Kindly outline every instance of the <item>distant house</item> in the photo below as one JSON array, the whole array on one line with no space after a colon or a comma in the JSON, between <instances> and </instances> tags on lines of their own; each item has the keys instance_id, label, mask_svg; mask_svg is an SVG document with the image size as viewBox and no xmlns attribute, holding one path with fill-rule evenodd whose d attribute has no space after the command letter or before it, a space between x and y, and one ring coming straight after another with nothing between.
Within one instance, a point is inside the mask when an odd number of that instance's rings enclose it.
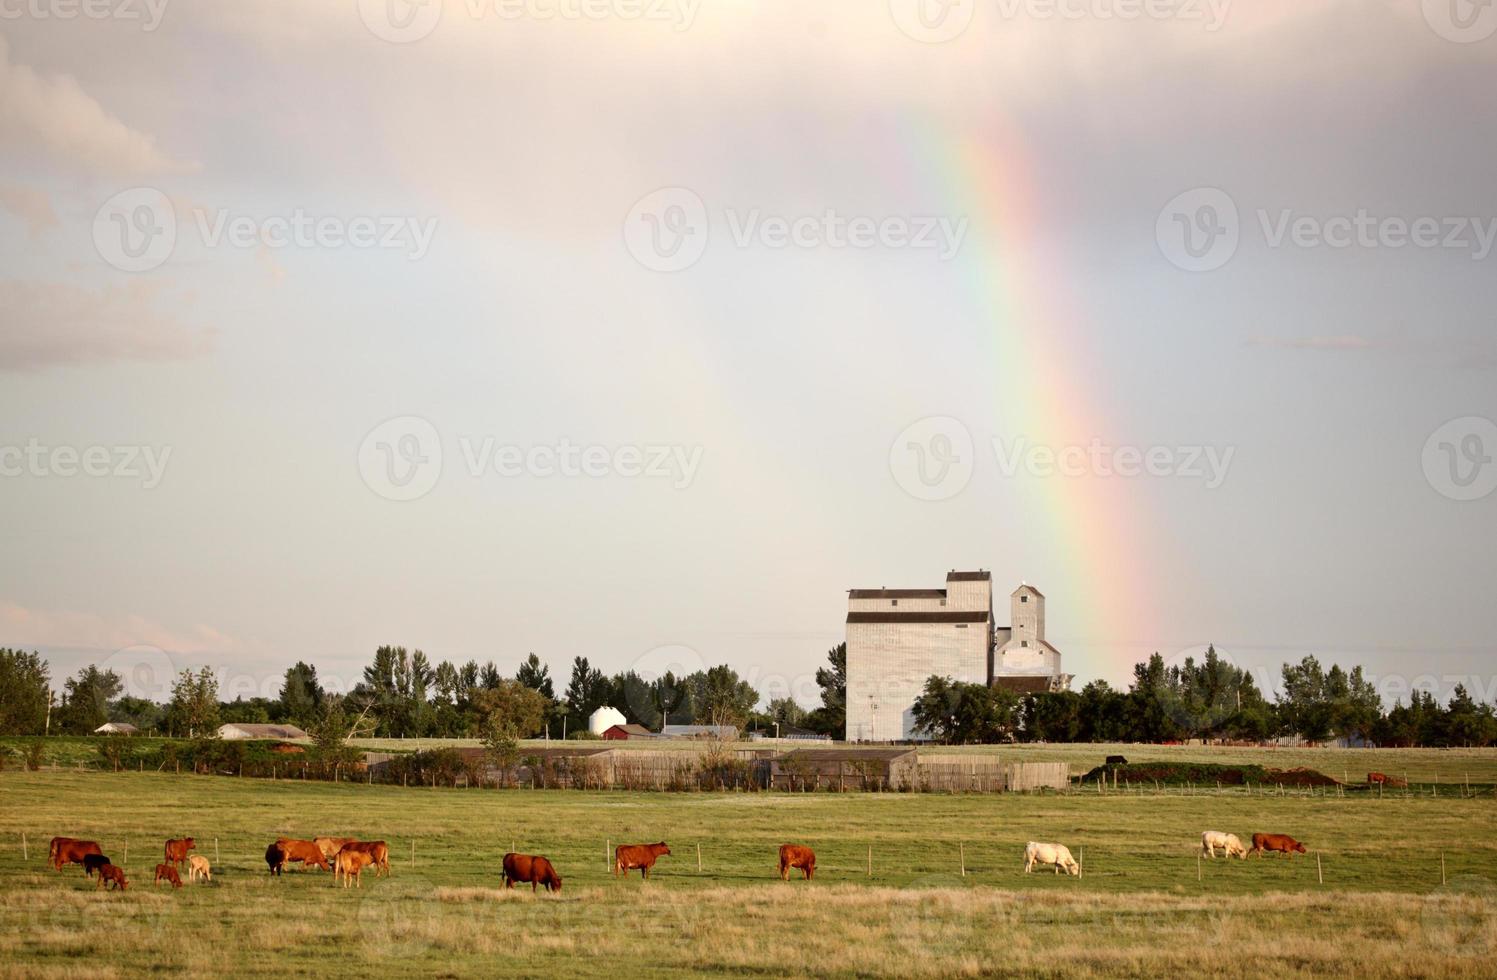
<instances>
[{"instance_id":1,"label":"distant house","mask_svg":"<svg viewBox=\"0 0 1497 980\"><path fill-rule=\"evenodd\" d=\"M235 723L221 725L218 730L218 737L228 740L267 739L309 739L308 733L296 726L287 724L261 724Z\"/></svg>"},{"instance_id":2,"label":"distant house","mask_svg":"<svg viewBox=\"0 0 1497 980\"><path fill-rule=\"evenodd\" d=\"M602 733L602 739L609 740L649 739L660 737L656 734L641 725L635 724L615 724Z\"/></svg>"},{"instance_id":3,"label":"distant house","mask_svg":"<svg viewBox=\"0 0 1497 980\"><path fill-rule=\"evenodd\" d=\"M601 736L611 727L625 724L627 720L624 714L617 709L609 706L602 706L594 711L589 717L588 724L588 729L592 734Z\"/></svg>"},{"instance_id":4,"label":"distant house","mask_svg":"<svg viewBox=\"0 0 1497 980\"><path fill-rule=\"evenodd\" d=\"M695 738L700 739L719 738L726 741L735 741L739 738L737 726L728 725L674 725L668 724L663 727L662 735L669 738Z\"/></svg>"},{"instance_id":5,"label":"distant house","mask_svg":"<svg viewBox=\"0 0 1497 980\"><path fill-rule=\"evenodd\" d=\"M103 734L134 735L139 733L137 727L129 723L117 722L108 722L94 729L94 734Z\"/></svg>"}]
</instances>

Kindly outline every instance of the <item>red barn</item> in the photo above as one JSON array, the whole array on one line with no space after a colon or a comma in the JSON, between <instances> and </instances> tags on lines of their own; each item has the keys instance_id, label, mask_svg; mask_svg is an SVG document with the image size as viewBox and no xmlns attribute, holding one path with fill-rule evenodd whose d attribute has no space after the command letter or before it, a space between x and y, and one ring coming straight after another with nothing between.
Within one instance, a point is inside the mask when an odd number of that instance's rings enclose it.
<instances>
[{"instance_id":1,"label":"red barn","mask_svg":"<svg viewBox=\"0 0 1497 980\"><path fill-rule=\"evenodd\" d=\"M625 740L637 738L654 738L658 736L639 724L626 724L620 725L616 724L605 730L602 735L603 740Z\"/></svg>"}]
</instances>

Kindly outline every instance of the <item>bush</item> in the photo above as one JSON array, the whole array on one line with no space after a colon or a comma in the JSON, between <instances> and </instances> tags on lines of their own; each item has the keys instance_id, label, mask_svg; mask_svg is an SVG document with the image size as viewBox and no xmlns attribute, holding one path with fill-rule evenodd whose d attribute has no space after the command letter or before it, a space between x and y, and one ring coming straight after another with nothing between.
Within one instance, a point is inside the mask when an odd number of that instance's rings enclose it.
<instances>
[{"instance_id":1,"label":"bush","mask_svg":"<svg viewBox=\"0 0 1497 980\"><path fill-rule=\"evenodd\" d=\"M98 745L97 750L102 761L113 771L120 771L124 753L124 746L114 738L105 737Z\"/></svg>"},{"instance_id":2,"label":"bush","mask_svg":"<svg viewBox=\"0 0 1497 980\"><path fill-rule=\"evenodd\" d=\"M25 768L29 771L39 771L44 761L45 753L44 743L40 740L35 740L27 744L23 751L23 757Z\"/></svg>"}]
</instances>

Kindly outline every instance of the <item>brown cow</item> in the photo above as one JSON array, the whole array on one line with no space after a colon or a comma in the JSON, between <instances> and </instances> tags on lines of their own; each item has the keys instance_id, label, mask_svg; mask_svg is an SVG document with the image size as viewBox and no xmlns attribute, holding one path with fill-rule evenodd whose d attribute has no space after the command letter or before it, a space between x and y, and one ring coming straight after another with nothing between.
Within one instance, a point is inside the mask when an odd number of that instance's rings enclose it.
<instances>
[{"instance_id":1,"label":"brown cow","mask_svg":"<svg viewBox=\"0 0 1497 980\"><path fill-rule=\"evenodd\" d=\"M153 880L153 886L167 880L174 888L181 888L182 884L177 870L174 865L166 863L160 863L155 866L155 876Z\"/></svg>"},{"instance_id":2,"label":"brown cow","mask_svg":"<svg viewBox=\"0 0 1497 980\"><path fill-rule=\"evenodd\" d=\"M324 870L331 870L329 863L315 843L306 840L283 838L278 838L274 845L283 853L282 864L293 861L301 861L304 871L308 864L313 864Z\"/></svg>"},{"instance_id":3,"label":"brown cow","mask_svg":"<svg viewBox=\"0 0 1497 980\"><path fill-rule=\"evenodd\" d=\"M615 859L614 876L621 874L627 875L627 871L636 868L641 869L642 879L647 879L649 871L659 857L672 855L665 841L652 844L634 845L621 845L615 849Z\"/></svg>"},{"instance_id":4,"label":"brown cow","mask_svg":"<svg viewBox=\"0 0 1497 980\"><path fill-rule=\"evenodd\" d=\"M779 847L779 870L782 880L788 880L791 869L796 868L803 870L804 880L811 880L814 875L816 858L812 849L801 845L785 844Z\"/></svg>"},{"instance_id":5,"label":"brown cow","mask_svg":"<svg viewBox=\"0 0 1497 980\"><path fill-rule=\"evenodd\" d=\"M99 868L99 879L96 888L106 888L106 883L111 883L120 891L127 890L128 884L122 869L112 864L105 864Z\"/></svg>"},{"instance_id":6,"label":"brown cow","mask_svg":"<svg viewBox=\"0 0 1497 980\"><path fill-rule=\"evenodd\" d=\"M1391 776L1378 772L1369 772L1367 778L1368 785L1386 785L1392 787L1407 787L1407 782L1403 778Z\"/></svg>"},{"instance_id":7,"label":"brown cow","mask_svg":"<svg viewBox=\"0 0 1497 980\"><path fill-rule=\"evenodd\" d=\"M65 865L73 863L82 864L84 859L87 855L98 855L102 853L99 846L96 842L67 838L56 838L53 843L54 847L51 857L54 868L60 872Z\"/></svg>"},{"instance_id":8,"label":"brown cow","mask_svg":"<svg viewBox=\"0 0 1497 980\"><path fill-rule=\"evenodd\" d=\"M1263 852L1268 851L1280 852L1292 859L1293 853L1306 853L1306 847L1292 837L1287 835L1255 833L1252 837L1253 846L1249 853L1255 853L1261 856Z\"/></svg>"},{"instance_id":9,"label":"brown cow","mask_svg":"<svg viewBox=\"0 0 1497 980\"><path fill-rule=\"evenodd\" d=\"M315 837L313 841L323 853L324 857L331 861L341 848L348 843L356 842L357 838L349 837Z\"/></svg>"},{"instance_id":10,"label":"brown cow","mask_svg":"<svg viewBox=\"0 0 1497 980\"><path fill-rule=\"evenodd\" d=\"M269 869L269 873L273 876L280 876L286 859L285 854L276 843L268 844L265 854L265 859Z\"/></svg>"},{"instance_id":11,"label":"brown cow","mask_svg":"<svg viewBox=\"0 0 1497 980\"><path fill-rule=\"evenodd\" d=\"M387 844L383 840L364 842L354 840L344 844L339 853L345 850L353 850L369 854L372 860L371 862L376 869L376 876L389 876L389 853Z\"/></svg>"},{"instance_id":12,"label":"brown cow","mask_svg":"<svg viewBox=\"0 0 1497 980\"><path fill-rule=\"evenodd\" d=\"M537 885L544 885L548 891L560 891L562 887L562 880L548 859L542 856L527 855L510 852L503 857L503 876L506 888L513 888L516 881L523 883L530 882L534 894Z\"/></svg>"},{"instance_id":13,"label":"brown cow","mask_svg":"<svg viewBox=\"0 0 1497 980\"><path fill-rule=\"evenodd\" d=\"M86 876L93 877L96 871L103 866L111 863L109 858L101 855L93 854L83 856L83 865Z\"/></svg>"},{"instance_id":14,"label":"brown cow","mask_svg":"<svg viewBox=\"0 0 1497 980\"><path fill-rule=\"evenodd\" d=\"M349 886L349 879L356 881L361 889L361 873L364 867L373 863L375 858L368 852L345 847L334 856L334 878L335 884L340 876L343 880L345 889Z\"/></svg>"},{"instance_id":15,"label":"brown cow","mask_svg":"<svg viewBox=\"0 0 1497 980\"><path fill-rule=\"evenodd\" d=\"M189 837L181 839L169 839L165 842L164 853L164 861L173 865L174 868L179 868L182 863L186 861L188 856L187 852L195 848L194 838Z\"/></svg>"}]
</instances>

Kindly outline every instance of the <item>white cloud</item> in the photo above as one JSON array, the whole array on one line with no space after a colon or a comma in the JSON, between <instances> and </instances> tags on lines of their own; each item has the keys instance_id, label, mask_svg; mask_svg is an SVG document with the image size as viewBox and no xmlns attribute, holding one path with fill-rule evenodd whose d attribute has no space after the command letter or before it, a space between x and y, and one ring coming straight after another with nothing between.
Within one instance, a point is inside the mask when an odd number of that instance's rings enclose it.
<instances>
[{"instance_id":1,"label":"white cloud","mask_svg":"<svg viewBox=\"0 0 1497 980\"><path fill-rule=\"evenodd\" d=\"M96 290L60 283L0 280L0 310L5 310L6 328L0 335L0 370L32 370L59 365L71 365L126 360L170 360L200 355L210 348L211 334L184 325L171 314L158 311L156 301L163 288L161 284L138 280L123 286Z\"/></svg>"},{"instance_id":2,"label":"white cloud","mask_svg":"<svg viewBox=\"0 0 1497 980\"><path fill-rule=\"evenodd\" d=\"M47 193L39 189L13 184L0 184L0 208L18 217L26 224L29 238L36 240L46 231L60 224Z\"/></svg>"},{"instance_id":3,"label":"white cloud","mask_svg":"<svg viewBox=\"0 0 1497 980\"><path fill-rule=\"evenodd\" d=\"M153 138L126 125L111 114L69 74L41 75L28 66L11 61L7 39L0 35L0 150L10 155L40 157L47 165L97 175L118 176L189 172L195 166L172 158L158 148Z\"/></svg>"},{"instance_id":4,"label":"white cloud","mask_svg":"<svg viewBox=\"0 0 1497 980\"><path fill-rule=\"evenodd\" d=\"M206 624L170 627L135 613L113 616L83 611L29 608L9 600L0 600L0 626L12 646L28 648L39 647L85 648L100 650L115 650L138 646L149 646L176 653L198 653L225 652L237 646L233 638Z\"/></svg>"}]
</instances>

